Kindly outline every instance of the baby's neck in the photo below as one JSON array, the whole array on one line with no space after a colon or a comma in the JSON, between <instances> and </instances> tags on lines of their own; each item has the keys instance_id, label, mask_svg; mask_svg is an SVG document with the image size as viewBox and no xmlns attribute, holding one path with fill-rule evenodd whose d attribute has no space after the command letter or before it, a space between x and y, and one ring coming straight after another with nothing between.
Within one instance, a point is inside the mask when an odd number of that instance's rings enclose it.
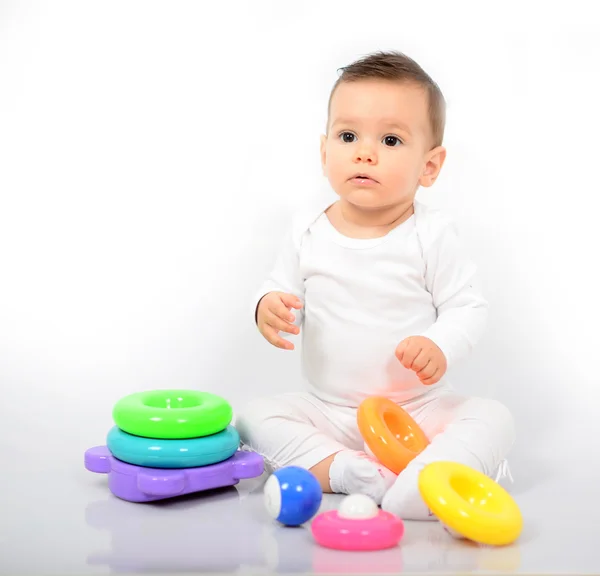
<instances>
[{"instance_id":1,"label":"baby's neck","mask_svg":"<svg viewBox=\"0 0 600 576\"><path fill-rule=\"evenodd\" d=\"M375 238L384 236L408 219L414 212L414 203L410 201L397 205L380 209L368 210L357 207L341 199L331 205L325 213L333 226L343 235L354 238Z\"/></svg>"}]
</instances>

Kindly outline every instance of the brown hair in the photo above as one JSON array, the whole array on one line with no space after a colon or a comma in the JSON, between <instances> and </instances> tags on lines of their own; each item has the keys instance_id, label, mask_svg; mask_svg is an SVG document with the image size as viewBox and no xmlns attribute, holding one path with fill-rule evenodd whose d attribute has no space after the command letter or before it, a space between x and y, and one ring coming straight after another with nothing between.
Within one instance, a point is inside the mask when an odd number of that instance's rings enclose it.
<instances>
[{"instance_id":1,"label":"brown hair","mask_svg":"<svg viewBox=\"0 0 600 576\"><path fill-rule=\"evenodd\" d=\"M417 85L424 89L428 98L428 112L430 123L433 143L433 147L440 146L444 136L446 103L440 88L415 60L398 51L389 51L370 54L340 69L341 73L331 92L328 105L328 116L332 99L337 87L342 83L377 79Z\"/></svg>"}]
</instances>

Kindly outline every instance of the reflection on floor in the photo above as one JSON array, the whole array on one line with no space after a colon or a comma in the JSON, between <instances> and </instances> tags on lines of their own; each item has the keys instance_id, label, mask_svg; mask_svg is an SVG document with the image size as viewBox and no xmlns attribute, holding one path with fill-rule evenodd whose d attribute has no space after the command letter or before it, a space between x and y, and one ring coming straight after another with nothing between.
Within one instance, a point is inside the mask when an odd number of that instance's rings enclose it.
<instances>
[{"instance_id":1,"label":"reflection on floor","mask_svg":"<svg viewBox=\"0 0 600 576\"><path fill-rule=\"evenodd\" d=\"M135 504L117 499L108 490L105 476L79 470L70 476L55 472L24 473L18 468L9 469L0 474L0 507L3 522L0 537L0 574L73 574L139 573L170 574L185 572L254 573L388 574L433 572L570 573L599 573L597 516L591 508L595 504L600 475L586 467L533 467L532 461L511 467L516 480L512 491L525 519L524 532L516 543L507 547L492 548L453 538L436 522L406 522L405 534L398 548L378 552L341 552L322 548L313 541L308 525L298 528L281 527L269 517L264 506L262 490L266 477L242 481L238 486L146 504ZM338 507L341 496L328 495L323 499L322 511Z\"/></svg>"},{"instance_id":2,"label":"reflection on floor","mask_svg":"<svg viewBox=\"0 0 600 576\"><path fill-rule=\"evenodd\" d=\"M437 522L408 522L401 546L386 551L363 553L350 553L324 549L313 542L308 525L297 528L283 527L271 521L263 508L262 493L263 477L251 487L243 486L151 505L130 505L110 497L90 504L86 511L86 522L95 528L109 531L111 539L111 551L91 553L88 559L89 564L108 566L113 572L200 571L236 572L247 570L272 572L337 573L397 573L407 571L436 571L449 569L463 571L486 570L510 572L519 569L520 550L518 545L497 549L457 540L448 535ZM329 495L324 498L321 511L337 507L340 497Z\"/></svg>"}]
</instances>

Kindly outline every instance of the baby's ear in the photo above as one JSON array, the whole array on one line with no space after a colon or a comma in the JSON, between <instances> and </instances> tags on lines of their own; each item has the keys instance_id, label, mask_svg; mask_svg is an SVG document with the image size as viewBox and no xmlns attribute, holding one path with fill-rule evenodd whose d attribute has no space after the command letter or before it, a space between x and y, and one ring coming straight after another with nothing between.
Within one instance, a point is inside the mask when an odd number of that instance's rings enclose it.
<instances>
[{"instance_id":1,"label":"baby's ear","mask_svg":"<svg viewBox=\"0 0 600 576\"><path fill-rule=\"evenodd\" d=\"M320 152L322 169L325 170L326 162L326 146L327 136L325 135L321 135L320 140Z\"/></svg>"},{"instance_id":2,"label":"baby's ear","mask_svg":"<svg viewBox=\"0 0 600 576\"><path fill-rule=\"evenodd\" d=\"M425 168L419 180L420 185L424 187L428 187L432 185L439 175L444 162L446 158L446 148L439 146L429 152L426 159Z\"/></svg>"}]
</instances>

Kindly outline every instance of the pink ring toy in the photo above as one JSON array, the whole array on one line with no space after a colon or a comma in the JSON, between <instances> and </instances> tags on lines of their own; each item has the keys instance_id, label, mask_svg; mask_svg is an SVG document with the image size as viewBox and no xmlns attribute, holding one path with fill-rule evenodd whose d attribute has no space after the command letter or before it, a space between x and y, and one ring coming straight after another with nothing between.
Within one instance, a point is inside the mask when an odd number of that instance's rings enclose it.
<instances>
[{"instance_id":1,"label":"pink ring toy","mask_svg":"<svg viewBox=\"0 0 600 576\"><path fill-rule=\"evenodd\" d=\"M339 516L336 509L319 514L313 521L311 525L311 531L317 543L324 547L342 550L352 550L357 551L380 550L396 546L404 534L404 524L400 518L387 512L380 510L376 517L360 519L351 519Z\"/></svg>"}]
</instances>

